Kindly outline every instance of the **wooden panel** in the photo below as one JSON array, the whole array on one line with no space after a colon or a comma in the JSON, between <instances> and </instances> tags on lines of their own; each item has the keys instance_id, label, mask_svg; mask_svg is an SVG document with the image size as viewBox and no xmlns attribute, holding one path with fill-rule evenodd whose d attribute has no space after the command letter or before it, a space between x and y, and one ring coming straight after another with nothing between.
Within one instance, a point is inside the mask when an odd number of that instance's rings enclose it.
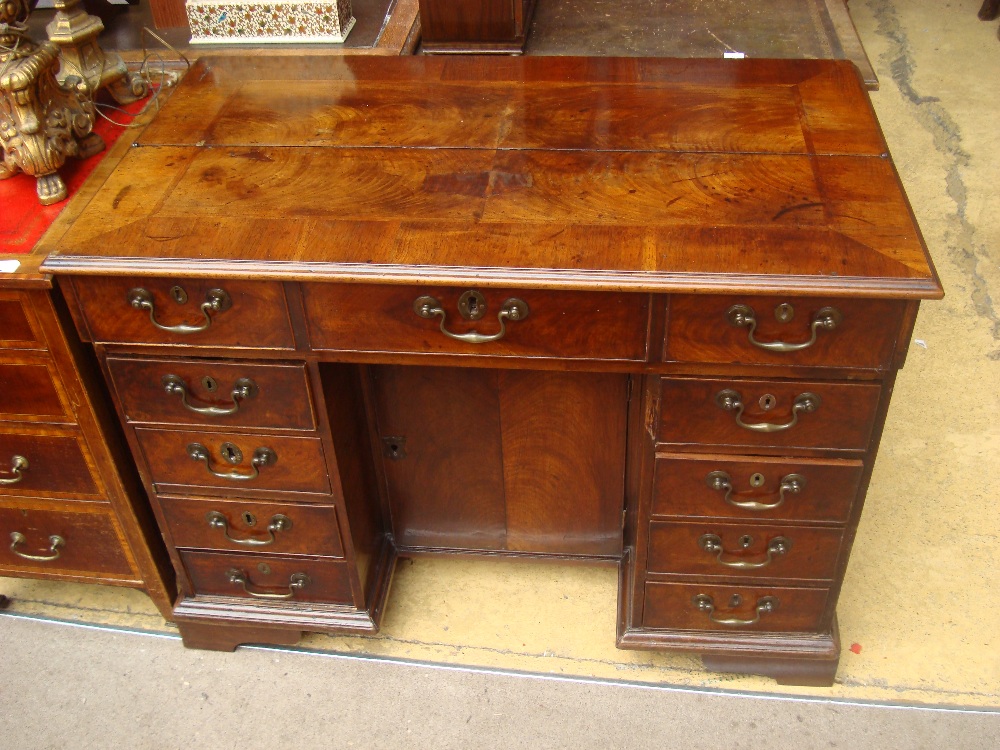
<instances>
[{"instance_id":1,"label":"wooden panel","mask_svg":"<svg viewBox=\"0 0 1000 750\"><path fill-rule=\"evenodd\" d=\"M16 478L17 473L12 472L14 457L20 456L27 460L28 466L20 471L21 479L15 482L0 484L0 495L12 495L91 500L105 500L104 496L91 467L90 458L82 437L75 432L57 433L50 431L30 431L26 428L20 428L16 431L6 427L0 434L0 479L8 481Z\"/></svg>"},{"instance_id":2,"label":"wooden panel","mask_svg":"<svg viewBox=\"0 0 1000 750\"><path fill-rule=\"evenodd\" d=\"M776 381L764 380L663 378L657 439L659 443L711 445L744 448L790 447L863 451L867 447L881 390L878 384L804 381ZM745 424L792 424L794 400L804 394L812 393L820 399L818 408L812 413L800 412L795 426L777 432L757 432L738 425L736 411L722 409L717 403L718 394L726 389L740 394L744 409L741 418Z\"/></svg>"},{"instance_id":3,"label":"wooden panel","mask_svg":"<svg viewBox=\"0 0 1000 750\"><path fill-rule=\"evenodd\" d=\"M730 632L757 631L815 632L820 626L829 590L824 588L801 588L758 586L740 587L712 584L671 584L648 582L645 588L645 601L642 626L650 628L665 628ZM708 613L699 610L693 602L694 597L702 594L712 597L716 608L714 616L719 619L754 620L756 603L764 597L774 597L779 601L775 611L761 615L758 623L733 626L713 622ZM733 595L741 597L741 603L734 606L732 600Z\"/></svg>"},{"instance_id":4,"label":"wooden panel","mask_svg":"<svg viewBox=\"0 0 1000 750\"><path fill-rule=\"evenodd\" d=\"M627 400L627 376L605 374L503 371L499 377L508 550L584 555L620 555L622 548L622 515L624 507L624 485Z\"/></svg>"},{"instance_id":5,"label":"wooden panel","mask_svg":"<svg viewBox=\"0 0 1000 750\"><path fill-rule=\"evenodd\" d=\"M74 422L74 418L62 395L58 376L52 363L49 359L27 358L5 356L0 362L0 419L25 421Z\"/></svg>"},{"instance_id":6,"label":"wooden panel","mask_svg":"<svg viewBox=\"0 0 1000 750\"><path fill-rule=\"evenodd\" d=\"M749 519L829 521L846 524L864 468L861 461L830 461L763 457L659 455L655 463L652 514L661 516L722 517ZM772 508L753 508L739 507L726 501L727 491L710 487L706 479L711 472L725 472L731 486L730 499L735 503L754 503ZM784 501L780 489L783 479L791 474L802 478L796 482L802 489L784 492ZM756 474L763 483L755 486L750 481Z\"/></svg>"},{"instance_id":7,"label":"wooden panel","mask_svg":"<svg viewBox=\"0 0 1000 750\"><path fill-rule=\"evenodd\" d=\"M26 299L16 292L10 291L0 291L0 344L5 348L44 348L43 340L33 327L25 303Z\"/></svg>"},{"instance_id":8,"label":"wooden panel","mask_svg":"<svg viewBox=\"0 0 1000 750\"><path fill-rule=\"evenodd\" d=\"M862 300L819 298L678 295L670 297L665 360L707 363L775 364L844 367L888 368L896 339L899 333L905 303L887 300ZM749 328L730 323L729 311L736 305L750 308L757 323L753 335L757 342L799 345L810 342L812 323L831 307L841 316L833 329L818 328L814 344L798 351L776 352L755 345L749 340ZM791 309L792 317L779 322L777 315L780 306L782 313Z\"/></svg>"},{"instance_id":9,"label":"wooden panel","mask_svg":"<svg viewBox=\"0 0 1000 750\"><path fill-rule=\"evenodd\" d=\"M695 151L884 154L887 150L854 69L849 63L810 60L698 61L604 57L442 58L419 56L390 60L346 59L333 66L323 60L286 56L279 67L249 58L231 59L203 57L150 127L138 137L142 145L189 144L226 145L407 146L537 148L588 148ZM427 40L427 18L423 18L423 37Z\"/></svg>"},{"instance_id":10,"label":"wooden panel","mask_svg":"<svg viewBox=\"0 0 1000 750\"><path fill-rule=\"evenodd\" d=\"M478 549L503 549L505 538L505 514L497 372L490 370L409 367L371 367L379 437L383 442L384 466L396 543L401 546Z\"/></svg>"},{"instance_id":11,"label":"wooden panel","mask_svg":"<svg viewBox=\"0 0 1000 750\"><path fill-rule=\"evenodd\" d=\"M203 279L159 279L126 277L76 279L75 286L82 310L95 341L152 344L178 344L209 347L224 346L266 348L294 348L294 343L281 285L272 283ZM147 289L153 301L157 322L164 326L204 326L206 321L201 309L211 289L222 288L231 297L232 307L210 315L211 322L202 331L184 334L161 330L151 322L149 312L132 306L129 300L131 289ZM188 300L181 305L169 293L174 286L183 289Z\"/></svg>"},{"instance_id":12,"label":"wooden panel","mask_svg":"<svg viewBox=\"0 0 1000 750\"><path fill-rule=\"evenodd\" d=\"M228 362L216 360L177 360L143 359L128 357L107 357L107 365L127 419L133 422L154 422L178 424L199 424L312 430L316 426L304 365L300 363L293 364L245 362ZM185 407L179 393L165 391L165 376L176 376L184 385L187 403L195 409L231 409L238 403L238 409L232 414L205 414ZM250 379L254 385L254 395L234 401L232 394L239 380ZM216 384L215 391L209 391L205 378L211 378Z\"/></svg>"},{"instance_id":13,"label":"wooden panel","mask_svg":"<svg viewBox=\"0 0 1000 750\"><path fill-rule=\"evenodd\" d=\"M458 300L467 288L350 285L332 284L311 284L303 287L312 348L324 350L435 353L470 355L645 360L649 298L645 295L582 293L512 289L479 288L487 303L483 319L468 322L458 312ZM440 317L425 319L414 312L414 301L424 295L437 299L446 313L446 329L461 335L473 331L491 335L501 330L497 315L506 299L517 298L526 302L530 312L524 319L506 322L506 334L499 341L477 344L456 341L440 332Z\"/></svg>"},{"instance_id":14,"label":"wooden panel","mask_svg":"<svg viewBox=\"0 0 1000 750\"><path fill-rule=\"evenodd\" d=\"M37 509L14 501L13 506L0 507L0 568L7 574L13 569L18 573L71 574L91 574L98 576L135 577L116 531L110 512L89 508L85 511ZM57 558L49 561L27 560L18 554L47 557L58 554ZM11 549L14 533L21 534L24 538ZM63 542L53 549L52 536L60 536Z\"/></svg>"},{"instance_id":15,"label":"wooden panel","mask_svg":"<svg viewBox=\"0 0 1000 750\"><path fill-rule=\"evenodd\" d=\"M197 431L173 431L138 428L135 432L155 484L209 488L247 493L264 490L293 492L330 493L330 487L322 444L318 438L294 437ZM256 476L252 464L255 453L259 448L271 448L277 459L262 466ZM228 463L222 456L222 446L228 443L235 445L242 454L242 460L235 464ZM209 450L209 466L202 460L193 460L188 454L188 445L200 444ZM213 471L225 474L233 473L245 479L216 476Z\"/></svg>"},{"instance_id":16,"label":"wooden panel","mask_svg":"<svg viewBox=\"0 0 1000 750\"><path fill-rule=\"evenodd\" d=\"M703 521L692 523L670 523L654 522L650 525L647 569L651 572L692 575L815 580L831 580L835 576L843 530L771 525L727 524L716 521ZM721 539L721 553L705 550L699 542L704 535L714 535ZM784 552L768 551L774 540L780 538L784 540ZM736 568L737 563L768 564L757 568Z\"/></svg>"},{"instance_id":17,"label":"wooden panel","mask_svg":"<svg viewBox=\"0 0 1000 750\"><path fill-rule=\"evenodd\" d=\"M237 552L261 552L277 554L305 554L319 556L343 557L343 550L335 507L268 503L250 499L230 500L213 500L158 496L157 501L175 546ZM209 522L208 514L221 514L224 524ZM275 515L288 520L275 522ZM276 531L269 530L272 525L281 526Z\"/></svg>"},{"instance_id":18,"label":"wooden panel","mask_svg":"<svg viewBox=\"0 0 1000 750\"><path fill-rule=\"evenodd\" d=\"M515 19L514 7L524 0L421 0L420 7L422 38L425 43L442 41L457 42L510 41L522 31Z\"/></svg>"},{"instance_id":19,"label":"wooden panel","mask_svg":"<svg viewBox=\"0 0 1000 750\"><path fill-rule=\"evenodd\" d=\"M305 558L287 558L268 555L245 555L181 551L179 554L196 594L232 597L272 605L276 604L275 599L254 597L241 583L233 583L230 579L230 571L240 571L246 578L246 587L250 592L266 595L294 593L287 602L311 602L353 604L347 565L343 562ZM309 581L300 589L290 590L289 585L293 575L305 573Z\"/></svg>"}]
</instances>

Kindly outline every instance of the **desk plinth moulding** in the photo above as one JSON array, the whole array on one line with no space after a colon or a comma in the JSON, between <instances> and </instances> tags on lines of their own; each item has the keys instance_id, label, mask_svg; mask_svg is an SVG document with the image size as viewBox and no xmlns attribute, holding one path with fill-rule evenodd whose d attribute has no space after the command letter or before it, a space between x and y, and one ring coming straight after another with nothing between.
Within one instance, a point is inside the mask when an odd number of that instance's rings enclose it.
<instances>
[{"instance_id":1,"label":"desk plinth moulding","mask_svg":"<svg viewBox=\"0 0 1000 750\"><path fill-rule=\"evenodd\" d=\"M619 646L700 652L710 668L763 673L789 683L830 684L839 656L835 609L897 370L903 361L920 299L942 294L856 70L842 62L423 57L373 61L351 58L335 69L302 58L245 74L240 59L203 59L90 200L76 222L53 234L48 268L70 297L81 334L96 347L181 582L174 616L188 645L227 649L248 641L291 642L304 630L375 632L398 554L517 555L620 565Z\"/></svg>"}]
</instances>

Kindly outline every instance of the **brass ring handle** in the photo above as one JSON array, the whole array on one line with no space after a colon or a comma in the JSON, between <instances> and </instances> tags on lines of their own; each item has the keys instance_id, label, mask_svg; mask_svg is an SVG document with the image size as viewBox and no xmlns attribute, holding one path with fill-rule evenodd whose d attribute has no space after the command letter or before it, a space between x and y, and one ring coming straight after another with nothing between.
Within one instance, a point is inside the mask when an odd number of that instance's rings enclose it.
<instances>
[{"instance_id":1,"label":"brass ring handle","mask_svg":"<svg viewBox=\"0 0 1000 750\"><path fill-rule=\"evenodd\" d=\"M698 541L698 545L705 551L711 554L715 554L717 562L727 567L741 570L760 569L768 566L775 557L787 554L792 545L791 540L781 536L773 538L767 545L765 559L754 561L739 559L726 560L722 558L728 554L723 547L721 538L715 534L703 534Z\"/></svg>"},{"instance_id":2,"label":"brass ring handle","mask_svg":"<svg viewBox=\"0 0 1000 750\"><path fill-rule=\"evenodd\" d=\"M9 478L0 479L0 485L13 485L21 482L24 478L23 472L29 468L29 461L23 456L14 454L11 458L11 468L10 472L13 476Z\"/></svg>"},{"instance_id":3,"label":"brass ring handle","mask_svg":"<svg viewBox=\"0 0 1000 750\"><path fill-rule=\"evenodd\" d=\"M245 572L234 568L227 571L226 575L230 583L241 586L246 593L254 598L272 600L287 600L292 599L297 591L302 589L310 583L310 578L304 573L295 573L290 576L287 593L279 593L254 591L250 587L250 583Z\"/></svg>"},{"instance_id":4,"label":"brass ring handle","mask_svg":"<svg viewBox=\"0 0 1000 750\"><path fill-rule=\"evenodd\" d=\"M732 389L726 389L719 392L715 397L716 405L726 411L736 411L735 419L738 426L751 431L769 433L787 430L795 426L798 422L800 413L811 413L816 411L821 403L820 397L812 393L802 393L794 398L792 408L792 417L790 421L778 424L765 422L759 423L747 423L742 420L742 415L745 407L740 393Z\"/></svg>"},{"instance_id":5,"label":"brass ring handle","mask_svg":"<svg viewBox=\"0 0 1000 750\"><path fill-rule=\"evenodd\" d=\"M19 557L31 561L46 562L55 560L60 557L60 553L59 548L65 545L65 539L58 535L52 535L49 537L50 549L51 554L47 555L32 555L20 551L16 548L25 543L27 538L21 533L16 531L9 534L12 541L10 547L10 551Z\"/></svg>"},{"instance_id":6,"label":"brass ring handle","mask_svg":"<svg viewBox=\"0 0 1000 750\"><path fill-rule=\"evenodd\" d=\"M259 469L264 466L273 465L277 460L277 454L269 447L260 447L255 450L251 462L251 470L248 474L235 471L223 472L219 471L213 467L208 449L200 443L192 443L187 446L187 452L190 458L195 461L203 461L209 473L219 478L237 481L247 481L255 479L259 476Z\"/></svg>"},{"instance_id":7,"label":"brass ring handle","mask_svg":"<svg viewBox=\"0 0 1000 750\"><path fill-rule=\"evenodd\" d=\"M474 331L460 334L454 333L446 328L446 322L447 314L436 298L429 296L421 296L415 300L413 307L414 312L421 318L431 319L438 315L441 319L439 328L441 332L449 338L467 343L478 344L493 342L502 339L506 333L506 320L516 321L525 319L529 314L530 310L524 301L517 298L509 298L502 305L497 317L500 324L500 330L494 334L482 334Z\"/></svg>"},{"instance_id":8,"label":"brass ring handle","mask_svg":"<svg viewBox=\"0 0 1000 750\"><path fill-rule=\"evenodd\" d=\"M195 406L188 401L188 391L186 383L181 377L171 374L162 376L161 382L167 394L180 394L181 402L185 408L200 415L211 416L229 416L238 412L242 401L252 398L258 393L258 387L254 381L248 378L240 378L236 380L230 394L232 406L221 407L215 406Z\"/></svg>"},{"instance_id":9,"label":"brass ring handle","mask_svg":"<svg viewBox=\"0 0 1000 750\"><path fill-rule=\"evenodd\" d=\"M216 511L211 511L205 516L210 528L223 530L225 538L232 543L247 546L267 546L275 543L277 532L290 530L292 526L291 519L281 514L277 514L272 517L271 522L268 526L269 538L265 539L245 538L235 538L230 535L228 521L223 513Z\"/></svg>"},{"instance_id":10,"label":"brass ring handle","mask_svg":"<svg viewBox=\"0 0 1000 750\"><path fill-rule=\"evenodd\" d=\"M733 488L731 478L728 473L721 471L712 471L706 477L706 484L712 489L725 492L724 501L735 507L748 510L761 511L772 510L784 504L786 493L793 494L799 493L806 486L806 479L800 474L789 474L782 477L780 481L777 501L768 503L757 500L733 500Z\"/></svg>"},{"instance_id":11,"label":"brass ring handle","mask_svg":"<svg viewBox=\"0 0 1000 750\"><path fill-rule=\"evenodd\" d=\"M184 334L197 333L208 329L212 322L211 314L224 312L232 306L232 301L230 296L225 290L217 288L210 289L206 294L206 300L200 306L200 310L203 317L202 321L193 325L184 323L171 326L165 326L156 320L154 303L151 293L145 288L138 287L130 289L127 295L127 302L133 309L148 311L150 321L157 329L171 333Z\"/></svg>"},{"instance_id":12,"label":"brass ring handle","mask_svg":"<svg viewBox=\"0 0 1000 750\"><path fill-rule=\"evenodd\" d=\"M793 344L779 341L769 342L763 342L756 339L755 334L757 323L755 311L747 305L737 304L729 308L726 314L729 323L736 327L748 327L748 341L756 347L769 351L778 352L792 352L804 350L816 344L819 329L834 330L841 322L844 316L834 307L823 307L813 315L810 325L811 337L806 341Z\"/></svg>"},{"instance_id":13,"label":"brass ring handle","mask_svg":"<svg viewBox=\"0 0 1000 750\"><path fill-rule=\"evenodd\" d=\"M757 624L760 620L762 615L771 613L779 607L779 601L777 597L767 596L758 599L755 608L755 616L751 619L728 617L719 617L715 615L715 608L714 601L711 596L700 594L694 597L692 601L694 605L698 610L707 614L712 621L718 624L737 627Z\"/></svg>"}]
</instances>

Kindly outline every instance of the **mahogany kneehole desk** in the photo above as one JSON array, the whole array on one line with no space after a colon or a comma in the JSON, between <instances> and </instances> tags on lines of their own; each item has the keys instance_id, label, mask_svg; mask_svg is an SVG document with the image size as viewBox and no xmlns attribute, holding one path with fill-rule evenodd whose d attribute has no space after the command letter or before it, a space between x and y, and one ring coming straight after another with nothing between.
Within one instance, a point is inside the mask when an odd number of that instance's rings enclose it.
<instances>
[{"instance_id":1,"label":"mahogany kneehole desk","mask_svg":"<svg viewBox=\"0 0 1000 750\"><path fill-rule=\"evenodd\" d=\"M188 646L229 649L242 642L292 643L305 631L376 631L397 555L464 553L594 561L620 566L619 646L695 651L714 669L758 672L791 683L830 684L840 655L835 609L895 379L906 352L919 300L942 294L864 91L851 64L840 62L418 57L395 59L205 59L197 64L161 112L90 193L79 219L54 234L45 269L58 275L83 334L96 348L181 583L173 615Z\"/></svg>"}]
</instances>

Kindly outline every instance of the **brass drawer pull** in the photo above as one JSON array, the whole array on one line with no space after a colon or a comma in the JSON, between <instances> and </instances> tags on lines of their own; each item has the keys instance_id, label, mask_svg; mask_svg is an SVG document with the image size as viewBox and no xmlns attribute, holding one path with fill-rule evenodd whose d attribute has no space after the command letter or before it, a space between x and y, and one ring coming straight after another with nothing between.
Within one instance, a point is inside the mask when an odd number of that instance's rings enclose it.
<instances>
[{"instance_id":1,"label":"brass drawer pull","mask_svg":"<svg viewBox=\"0 0 1000 750\"><path fill-rule=\"evenodd\" d=\"M718 624L735 627L754 625L760 621L762 615L771 613L779 607L779 601L777 597L767 596L758 599L755 608L755 616L751 619L728 617L719 617L715 615L715 607L713 598L707 595L699 594L694 597L692 601L694 605L698 610L707 614L712 621Z\"/></svg>"},{"instance_id":2,"label":"brass drawer pull","mask_svg":"<svg viewBox=\"0 0 1000 750\"><path fill-rule=\"evenodd\" d=\"M161 381L167 394L180 394L182 405L188 410L201 415L210 416L227 416L235 414L239 411L242 401L252 398L258 393L258 387L254 381L248 378L240 378L236 380L230 394L232 401L232 406L221 407L215 406L195 406L188 401L188 391L186 383L181 377L171 374L167 374L162 377Z\"/></svg>"},{"instance_id":3,"label":"brass drawer pull","mask_svg":"<svg viewBox=\"0 0 1000 750\"><path fill-rule=\"evenodd\" d=\"M726 411L736 411L735 418L737 425L751 431L769 433L790 429L798 423L800 413L813 413L819 408L821 401L820 396L808 392L800 394L793 400L791 421L778 424L765 422L759 423L747 423L742 420L742 415L745 408L740 392L731 389L726 389L719 392L715 397L716 405Z\"/></svg>"},{"instance_id":4,"label":"brass drawer pull","mask_svg":"<svg viewBox=\"0 0 1000 750\"><path fill-rule=\"evenodd\" d=\"M751 561L737 558L727 560L722 558L727 554L723 547L721 538L715 534L703 534L698 541L698 545L705 551L711 554L715 554L717 562L726 567L743 570L758 569L767 567L775 557L787 554L792 545L791 540L781 536L773 538L767 545L765 559L756 561ZM740 544L744 549L749 548L753 542L752 537L748 536L741 537Z\"/></svg>"},{"instance_id":5,"label":"brass drawer pull","mask_svg":"<svg viewBox=\"0 0 1000 750\"><path fill-rule=\"evenodd\" d=\"M208 449L200 443L192 443L187 446L187 452L190 458L195 461L203 461L209 473L219 478L237 481L247 481L255 479L259 476L259 469L264 466L276 464L277 454L269 447L260 447L256 449L251 460L251 472L243 473L234 470L226 472L219 471L213 467ZM229 449L235 453L226 459L232 463L239 463L242 459L242 455L233 445Z\"/></svg>"},{"instance_id":6,"label":"brass drawer pull","mask_svg":"<svg viewBox=\"0 0 1000 750\"><path fill-rule=\"evenodd\" d=\"M497 341L503 338L506 333L506 320L516 321L525 319L529 314L529 307L524 301L517 298L509 298L502 305L497 317L500 324L500 330L494 334L482 334L474 331L461 334L457 334L450 331L445 327L447 314L436 298L429 296L421 296L415 300L413 307L414 312L421 318L431 319L439 315L441 319L440 328L442 333L452 339L468 343L479 344Z\"/></svg>"},{"instance_id":7,"label":"brass drawer pull","mask_svg":"<svg viewBox=\"0 0 1000 750\"><path fill-rule=\"evenodd\" d=\"M297 591L301 590L310 583L309 577L304 573L295 573L290 576L288 587L289 591L285 593L262 592L251 590L247 575L244 571L234 568L227 571L226 575L230 583L241 586L246 593L254 598L272 600L287 600L292 599Z\"/></svg>"},{"instance_id":8,"label":"brass drawer pull","mask_svg":"<svg viewBox=\"0 0 1000 750\"><path fill-rule=\"evenodd\" d=\"M764 511L777 508L783 504L786 493L795 494L799 493L806 484L806 480L802 475L794 474L789 474L781 478L779 486L777 501L768 503L757 500L733 500L733 490L731 477L728 473L721 471L712 471L706 477L706 484L712 489L725 492L724 501L735 507L747 510Z\"/></svg>"},{"instance_id":9,"label":"brass drawer pull","mask_svg":"<svg viewBox=\"0 0 1000 750\"><path fill-rule=\"evenodd\" d=\"M198 333L208 329L212 322L211 314L224 312L232 306L232 301L230 296L225 290L217 288L210 289L206 294L206 300L199 306L204 320L196 324L179 324L167 327L156 320L154 303L151 293L145 288L138 287L130 289L127 295L127 301L134 309L148 311L150 321L157 329L171 333L184 334Z\"/></svg>"},{"instance_id":10,"label":"brass drawer pull","mask_svg":"<svg viewBox=\"0 0 1000 750\"><path fill-rule=\"evenodd\" d=\"M64 538L58 535L52 535L49 537L50 549L51 554L45 555L32 555L20 551L16 548L25 543L27 538L21 533L16 531L9 534L12 541L9 550L19 557L30 561L45 562L54 561L60 557L60 553L59 548L64 546L65 542Z\"/></svg>"},{"instance_id":11,"label":"brass drawer pull","mask_svg":"<svg viewBox=\"0 0 1000 750\"><path fill-rule=\"evenodd\" d=\"M730 307L726 314L729 323L736 327L748 327L748 339L750 343L759 348L769 351L786 353L800 351L808 348L816 343L819 329L833 330L841 323L843 315L834 307L823 307L814 314L810 323L811 337L807 341L793 344L779 341L769 342L763 342L756 339L754 334L757 324L756 312L748 305L738 304ZM790 305L779 305L775 312L781 320L790 319L790 314L784 311L791 310Z\"/></svg>"},{"instance_id":12,"label":"brass drawer pull","mask_svg":"<svg viewBox=\"0 0 1000 750\"><path fill-rule=\"evenodd\" d=\"M4 478L0 479L0 485L13 485L22 481L24 477L23 472L29 468L29 461L23 456L14 454L11 458L11 468L10 472L13 476L10 478Z\"/></svg>"},{"instance_id":13,"label":"brass drawer pull","mask_svg":"<svg viewBox=\"0 0 1000 750\"><path fill-rule=\"evenodd\" d=\"M216 511L211 511L205 516L210 527L223 530L225 538L232 543L247 546L267 546L275 543L277 532L290 530L292 526L291 520L286 516L279 514L273 516L267 528L269 539L241 538L235 538L230 535L228 522L223 513Z\"/></svg>"}]
</instances>

